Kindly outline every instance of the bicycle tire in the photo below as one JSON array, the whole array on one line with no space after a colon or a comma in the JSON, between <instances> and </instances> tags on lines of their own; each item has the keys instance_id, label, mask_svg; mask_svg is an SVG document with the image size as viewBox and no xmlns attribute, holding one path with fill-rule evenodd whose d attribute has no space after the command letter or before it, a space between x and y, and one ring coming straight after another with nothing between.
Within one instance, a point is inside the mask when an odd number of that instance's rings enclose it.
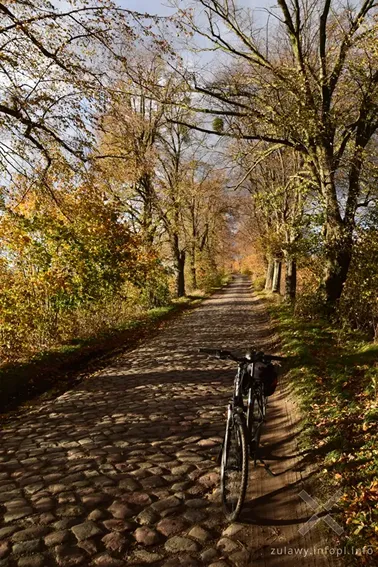
<instances>
[{"instance_id":1,"label":"bicycle tire","mask_svg":"<svg viewBox=\"0 0 378 567\"><path fill-rule=\"evenodd\" d=\"M252 395L251 401L248 405L247 416L247 425L249 437L249 448L250 456L254 461L254 465L256 465L258 451L259 447L261 432L262 423L262 419L264 419L261 406L257 395Z\"/></svg>"},{"instance_id":2,"label":"bicycle tire","mask_svg":"<svg viewBox=\"0 0 378 567\"><path fill-rule=\"evenodd\" d=\"M263 416L265 422L267 407L268 401L268 397L264 394L262 395L263 409Z\"/></svg>"},{"instance_id":3,"label":"bicycle tire","mask_svg":"<svg viewBox=\"0 0 378 567\"><path fill-rule=\"evenodd\" d=\"M227 422L222 454L221 467L221 489L223 508L225 515L229 521L235 521L239 516L244 502L248 478L248 458L246 434L244 419L241 415L234 415L230 412Z\"/></svg>"}]
</instances>

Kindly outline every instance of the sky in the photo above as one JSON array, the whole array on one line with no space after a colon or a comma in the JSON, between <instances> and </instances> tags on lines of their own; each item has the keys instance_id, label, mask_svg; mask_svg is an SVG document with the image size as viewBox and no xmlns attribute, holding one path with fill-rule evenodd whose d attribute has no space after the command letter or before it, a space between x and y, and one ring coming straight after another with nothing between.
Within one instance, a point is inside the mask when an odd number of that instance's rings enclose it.
<instances>
[{"instance_id":1,"label":"sky","mask_svg":"<svg viewBox=\"0 0 378 567\"><path fill-rule=\"evenodd\" d=\"M166 0L118 0L118 4L124 8L141 12L146 12L161 15L167 15L171 14L175 11L168 7L169 2ZM274 0L238 0L237 4L254 9L261 8L265 8L271 6L275 3Z\"/></svg>"},{"instance_id":2,"label":"sky","mask_svg":"<svg viewBox=\"0 0 378 567\"><path fill-rule=\"evenodd\" d=\"M147 13L162 16L167 16L175 14L175 9L170 6L170 0L113 0L123 8L137 11L143 13ZM267 14L265 10L272 7L277 4L275 0L234 0L237 6L249 8L254 12L254 23L264 26L267 20ZM187 64L212 66L215 58L214 53L206 52L197 53L196 56L189 55L184 47L181 52ZM202 48L210 44L207 41L196 35L196 46ZM181 0L183 5L194 0ZM224 33L228 33L225 29ZM220 28L223 28L221 23Z\"/></svg>"}]
</instances>

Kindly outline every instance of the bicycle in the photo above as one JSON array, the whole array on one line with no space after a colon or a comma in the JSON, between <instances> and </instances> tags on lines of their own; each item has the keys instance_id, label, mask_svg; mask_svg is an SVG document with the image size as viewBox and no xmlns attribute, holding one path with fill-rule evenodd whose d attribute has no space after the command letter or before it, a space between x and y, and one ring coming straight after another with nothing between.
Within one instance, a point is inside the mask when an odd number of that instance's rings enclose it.
<instances>
[{"instance_id":1,"label":"bicycle","mask_svg":"<svg viewBox=\"0 0 378 567\"><path fill-rule=\"evenodd\" d=\"M228 351L222 350L201 348L200 352L214 356L222 360L229 359L238 363L238 369L234 382L234 389L233 396L228 405L227 414L226 430L220 454L222 503L226 517L231 521L235 521L239 516L244 502L248 479L248 453L256 465L259 460L272 475L269 468L259 456L259 446L262 426L265 420L267 403L267 397L264 391L264 379L263 372L255 370L263 370L258 365L262 364L264 368L272 366L271 362L275 360L282 361L283 357L268 355L261 351L249 351L244 358L237 357ZM245 396L247 399L246 406L244 400Z\"/></svg>"}]
</instances>

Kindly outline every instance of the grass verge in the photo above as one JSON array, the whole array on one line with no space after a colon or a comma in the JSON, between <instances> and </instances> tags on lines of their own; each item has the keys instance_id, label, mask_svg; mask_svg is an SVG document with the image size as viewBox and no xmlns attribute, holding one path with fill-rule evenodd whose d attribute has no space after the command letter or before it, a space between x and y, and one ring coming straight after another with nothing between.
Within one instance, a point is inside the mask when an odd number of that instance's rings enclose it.
<instances>
[{"instance_id":1,"label":"grass verge","mask_svg":"<svg viewBox=\"0 0 378 567\"><path fill-rule=\"evenodd\" d=\"M367 341L361 334L337 328L324 321L308 321L297 318L290 306L277 303L274 298L265 297L266 302L281 340L283 352L290 357L288 375L300 401L305 421L305 426L300 439L301 447L307 454L311 461L317 464L315 487L320 497L333 494L340 488L344 493L338 504L338 521L345 528L340 541L351 553L345 557L360 565L378 565L378 368L378 345Z\"/></svg>"},{"instance_id":2,"label":"grass verge","mask_svg":"<svg viewBox=\"0 0 378 567\"><path fill-rule=\"evenodd\" d=\"M197 306L207 296L196 295L182 298L165 307L152 309L128 321L123 325L88 339L74 339L67 344L58 347L41 353L28 360L16 363L4 364L0 369L0 417L4 421L16 410L28 407L47 399L55 397L75 385L86 376L107 366L112 358L134 347L141 341L152 336L178 315Z\"/></svg>"}]
</instances>

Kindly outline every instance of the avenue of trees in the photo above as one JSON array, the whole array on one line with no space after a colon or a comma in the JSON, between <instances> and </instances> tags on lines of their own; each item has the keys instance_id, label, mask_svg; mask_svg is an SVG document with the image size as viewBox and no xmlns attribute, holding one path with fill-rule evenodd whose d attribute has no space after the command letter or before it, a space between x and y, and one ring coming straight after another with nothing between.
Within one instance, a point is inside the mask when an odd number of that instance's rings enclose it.
<instances>
[{"instance_id":1,"label":"avenue of trees","mask_svg":"<svg viewBox=\"0 0 378 567\"><path fill-rule=\"evenodd\" d=\"M139 311L168 304L172 297L184 295L190 289L207 289L220 282L224 271L224 260L221 253L229 236L228 203L223 191L225 183L207 156L204 138L177 124L174 119L189 115L179 105L185 95L180 79L168 66L173 54L159 27L168 25L165 20L122 9L107 1L65 2L64 7L42 0L31 4L19 1L0 3L2 17L0 31L0 162L2 194L0 224L1 252L0 267L0 350L3 358L10 359L38 351L78 337L86 337L123 324Z\"/></svg>"},{"instance_id":2,"label":"avenue of trees","mask_svg":"<svg viewBox=\"0 0 378 567\"><path fill-rule=\"evenodd\" d=\"M181 10L181 20L185 28L206 39L207 49L225 53L224 64L210 77L186 72L187 81L202 95L199 111L211 108L216 119L207 130L217 131L220 135L268 144L267 155L284 148L295 151L299 161L297 180L305 179L305 188L310 182L317 212L321 217L323 271L321 286L326 304L332 311L341 296L352 260L356 227L362 207L368 206L374 197L376 177L376 134L378 126L378 55L376 44L378 29L377 6L374 0L367 0L354 4L347 2L296 0L279 0L274 8L265 12L268 17L265 25L255 23L255 15L232 0L197 0Z\"/></svg>"},{"instance_id":3,"label":"avenue of trees","mask_svg":"<svg viewBox=\"0 0 378 567\"><path fill-rule=\"evenodd\" d=\"M129 11L108 0L71 1L51 4L45 0L29 3L16 0L0 2L0 184L2 190L0 224L0 351L9 358L123 323L131 312L160 306L195 289L209 289L218 282L244 250L252 250L265 279L265 288L284 293L287 300L331 316L340 314L354 326L376 332L378 316L376 289L377 220L376 205L378 104L378 11L374 1L349 2L297 0L278 0L274 8L253 12L232 0L172 0L176 15L166 18ZM198 46L204 53L198 60Z\"/></svg>"}]
</instances>

